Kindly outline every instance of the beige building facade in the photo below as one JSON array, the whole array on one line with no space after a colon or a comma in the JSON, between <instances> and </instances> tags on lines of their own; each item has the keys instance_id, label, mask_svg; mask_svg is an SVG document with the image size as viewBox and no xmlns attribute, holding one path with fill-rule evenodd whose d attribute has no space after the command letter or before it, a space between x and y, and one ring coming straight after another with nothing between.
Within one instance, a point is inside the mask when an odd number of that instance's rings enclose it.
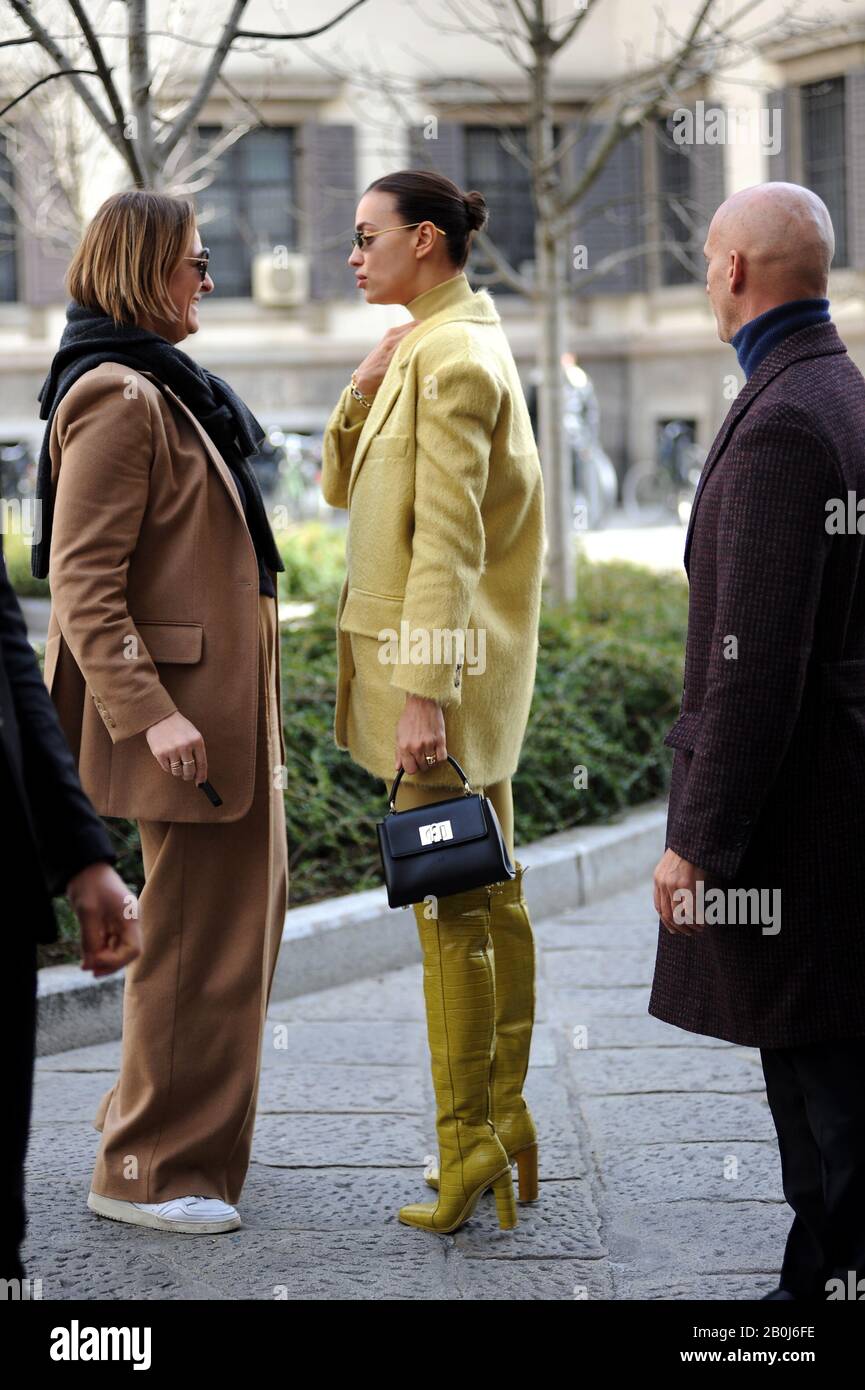
<instances>
[{"instance_id":1,"label":"beige building facade","mask_svg":"<svg viewBox=\"0 0 865 1390\"><path fill-rule=\"evenodd\" d=\"M218 86L198 117L200 147L242 118L250 126L193 184L203 241L211 247L216 292L202 304L202 331L182 346L232 383L266 424L314 429L322 425L352 370L389 325L405 319L401 307L366 306L346 264L357 198L372 179L389 170L422 161L489 196L490 234L515 268L532 275L533 211L526 170L505 145L525 139L516 69L488 35L461 34L452 10L431 21L420 7L395 0L371 0L330 33L303 45L263 44L229 59L231 93ZM619 145L598 182L574 214L571 252L583 245L588 270L569 269L568 344L592 377L601 407L602 440L619 473L653 455L659 425L673 418L691 421L697 441L707 448L742 378L731 348L719 343L703 289L701 245L708 219L729 192L771 177L813 186L829 203L839 240L830 291L834 318L855 359L865 368L865 8L838 2L807 9L805 32L786 34L782 20L790 7L773 0L760 8L768 24L666 110ZM65 323L64 271L69 245L40 236L39 217L29 218L10 210L0 253L0 441L42 438L36 395ZM654 8L633 0L598 0L554 69L554 118L561 134L577 128L601 88L613 95L655 58ZM481 257L472 272L492 289L526 385L538 346L532 301L489 279ZM104 141L82 165L82 209L87 217L111 191L129 183ZM186 49L184 70L170 71L172 46L166 38L154 46L160 73L179 99L193 91L200 71ZM567 175L576 176L610 107L608 101L572 147ZM671 29L681 33L695 5L681 0L668 6ZM5 170L26 202L27 159ZM320 5L292 6L292 23L321 20ZM260 2L249 13L265 27L276 27L271 7ZM0 77L4 95L17 89L9 67ZM26 129L26 102L15 120Z\"/></svg>"}]
</instances>

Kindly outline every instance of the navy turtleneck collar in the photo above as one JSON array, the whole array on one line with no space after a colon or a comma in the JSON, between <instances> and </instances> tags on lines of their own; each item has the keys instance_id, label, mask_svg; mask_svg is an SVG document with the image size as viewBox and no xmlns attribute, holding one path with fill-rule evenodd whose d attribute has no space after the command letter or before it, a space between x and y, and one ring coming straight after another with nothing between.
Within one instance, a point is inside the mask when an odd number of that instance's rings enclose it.
<instances>
[{"instance_id":1,"label":"navy turtleneck collar","mask_svg":"<svg viewBox=\"0 0 865 1390\"><path fill-rule=\"evenodd\" d=\"M830 321L828 298L805 298L791 301L778 305L759 315L742 326L730 341L736 351L740 366L748 379L768 352L791 333L816 324Z\"/></svg>"}]
</instances>

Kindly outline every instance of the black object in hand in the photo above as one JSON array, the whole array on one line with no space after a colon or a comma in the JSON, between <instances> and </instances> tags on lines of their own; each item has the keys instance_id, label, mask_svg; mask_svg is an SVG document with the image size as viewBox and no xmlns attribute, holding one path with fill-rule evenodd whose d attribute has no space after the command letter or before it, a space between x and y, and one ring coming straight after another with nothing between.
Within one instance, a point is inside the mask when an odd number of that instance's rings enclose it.
<instances>
[{"instance_id":1,"label":"black object in hand","mask_svg":"<svg viewBox=\"0 0 865 1390\"><path fill-rule=\"evenodd\" d=\"M223 804L222 800L209 780L205 780L201 783L197 784L202 792L206 794L208 798L214 806L219 806Z\"/></svg>"}]
</instances>

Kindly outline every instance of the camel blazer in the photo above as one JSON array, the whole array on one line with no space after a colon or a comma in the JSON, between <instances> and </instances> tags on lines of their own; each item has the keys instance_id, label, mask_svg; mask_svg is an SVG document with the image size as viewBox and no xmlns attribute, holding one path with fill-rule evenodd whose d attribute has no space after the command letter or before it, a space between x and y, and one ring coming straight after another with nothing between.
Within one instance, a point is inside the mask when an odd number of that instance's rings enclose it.
<instances>
[{"instance_id":1,"label":"camel blazer","mask_svg":"<svg viewBox=\"0 0 865 1390\"><path fill-rule=\"evenodd\" d=\"M463 272L417 297L407 307L419 326L402 338L369 411L344 389L326 429L323 445L323 493L330 505L348 508L347 571L337 611L338 681L334 741L372 774L390 780L394 775L396 727L408 692L435 699L443 706L448 748L474 784L489 785L515 773L533 694L545 540L542 473L521 382L493 300L486 290L473 292ZM460 788L453 769L444 765L406 780Z\"/></svg>"},{"instance_id":2,"label":"camel blazer","mask_svg":"<svg viewBox=\"0 0 865 1390\"><path fill-rule=\"evenodd\" d=\"M82 784L99 814L136 819L203 822L236 821L250 809L254 790L259 668L259 575L255 549L235 482L220 452L179 397L150 374L108 361L83 374L64 396L56 412L49 441L55 493L50 562L51 609L43 676L76 759ZM216 808L196 785L164 772L152 754L144 730L178 709L204 735L209 778L224 803Z\"/></svg>"}]
</instances>

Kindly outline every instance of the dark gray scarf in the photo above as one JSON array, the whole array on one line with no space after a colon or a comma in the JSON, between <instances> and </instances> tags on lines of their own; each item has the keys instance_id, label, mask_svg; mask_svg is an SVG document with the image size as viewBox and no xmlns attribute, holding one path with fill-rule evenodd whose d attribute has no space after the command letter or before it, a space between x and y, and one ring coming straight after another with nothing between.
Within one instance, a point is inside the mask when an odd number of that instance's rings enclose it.
<instances>
[{"instance_id":1,"label":"dark gray scarf","mask_svg":"<svg viewBox=\"0 0 865 1390\"><path fill-rule=\"evenodd\" d=\"M53 511L49 441L54 414L65 393L81 375L104 361L115 361L138 370L150 371L176 393L204 428L231 469L246 505L246 517L258 557L262 584L273 590L264 565L275 571L285 571L268 519L258 481L248 460L266 434L258 420L224 380L203 367L163 337L133 324L116 325L110 316L89 309L71 299L66 310L67 322L47 377L39 393L40 418L47 420L38 463L36 496L41 506L41 540L32 547L31 569L34 577L48 577Z\"/></svg>"}]
</instances>

